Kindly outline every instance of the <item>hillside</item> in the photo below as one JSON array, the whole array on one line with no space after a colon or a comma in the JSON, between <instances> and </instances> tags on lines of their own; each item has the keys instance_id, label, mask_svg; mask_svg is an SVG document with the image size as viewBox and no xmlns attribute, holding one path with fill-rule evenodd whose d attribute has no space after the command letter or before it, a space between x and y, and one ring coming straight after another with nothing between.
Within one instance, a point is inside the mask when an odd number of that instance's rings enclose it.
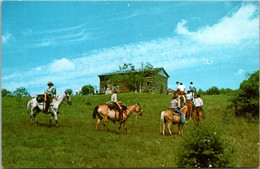
<instances>
[{"instance_id":1,"label":"hillside","mask_svg":"<svg viewBox=\"0 0 260 169\"><path fill-rule=\"evenodd\" d=\"M128 135L124 134L123 127L120 131L120 134L116 134L117 123L108 122L109 132L107 132L101 123L97 132L95 128L96 119L91 118L95 106L104 103L110 99L110 96L73 96L71 106L64 102L61 107L60 112L58 116L60 127L56 128L54 124L49 128L48 126L50 115L46 115L41 113L37 116L40 122L39 126L31 125L29 115L26 111L26 106L29 99L23 98L10 98L6 97L2 98L2 166L6 168L88 168L158 168L166 167L169 168L177 167L176 162L176 155L182 139L190 133L196 127L191 119L185 124L183 137L177 135L177 126L172 126L173 136L167 135L163 137L160 133L160 112L169 108L170 99L170 95L154 94L141 94L130 93L126 94L118 94L118 98L128 105L132 105L139 101L143 111L143 115L136 120L133 113L127 121ZM204 102L206 113L206 119L202 122L206 125L211 125L216 129L216 133L219 134L234 147L234 151L231 161L234 167L249 167L251 168L259 166L259 123L248 123L244 118L235 118L231 112L226 109L229 97L222 95L217 96L202 96Z\"/></svg>"}]
</instances>

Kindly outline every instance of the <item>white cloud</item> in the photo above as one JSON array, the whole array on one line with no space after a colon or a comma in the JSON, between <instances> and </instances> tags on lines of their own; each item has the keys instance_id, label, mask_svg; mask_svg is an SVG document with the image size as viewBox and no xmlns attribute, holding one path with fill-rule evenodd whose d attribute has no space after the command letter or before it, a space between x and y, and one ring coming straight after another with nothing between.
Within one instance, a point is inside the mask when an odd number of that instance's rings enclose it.
<instances>
[{"instance_id":1,"label":"white cloud","mask_svg":"<svg viewBox=\"0 0 260 169\"><path fill-rule=\"evenodd\" d=\"M6 33L2 35L2 42L3 44L8 42L12 37L13 36L9 33Z\"/></svg>"},{"instance_id":2,"label":"white cloud","mask_svg":"<svg viewBox=\"0 0 260 169\"><path fill-rule=\"evenodd\" d=\"M67 59L65 58L61 58L63 59L56 60L50 64L49 69L52 72L60 72L65 71L65 72L74 70L75 68L75 67L74 63L73 63Z\"/></svg>"},{"instance_id":3,"label":"white cloud","mask_svg":"<svg viewBox=\"0 0 260 169\"><path fill-rule=\"evenodd\" d=\"M236 73L237 75L241 75L245 73L244 69L239 69Z\"/></svg>"},{"instance_id":4,"label":"white cloud","mask_svg":"<svg viewBox=\"0 0 260 169\"><path fill-rule=\"evenodd\" d=\"M209 44L238 44L247 39L259 39L259 16L254 14L257 12L257 7L251 4L242 6L237 12L235 12L232 16L228 17L224 17L221 21L216 24L212 26L208 26L200 28L197 32L192 32L188 30L184 25L188 22L185 20L180 21L177 25L176 31L178 34L186 36L202 43Z\"/></svg>"}]
</instances>

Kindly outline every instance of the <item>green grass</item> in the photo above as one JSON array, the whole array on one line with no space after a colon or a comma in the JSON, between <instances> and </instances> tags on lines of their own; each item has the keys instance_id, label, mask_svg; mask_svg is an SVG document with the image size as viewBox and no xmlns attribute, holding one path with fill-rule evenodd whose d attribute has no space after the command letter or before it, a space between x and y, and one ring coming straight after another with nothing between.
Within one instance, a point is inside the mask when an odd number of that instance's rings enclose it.
<instances>
[{"instance_id":1,"label":"green grass","mask_svg":"<svg viewBox=\"0 0 260 169\"><path fill-rule=\"evenodd\" d=\"M91 118L95 106L110 100L110 96L73 96L71 106L65 103L62 104L59 116L59 128L55 128L55 121L49 129L48 125L50 116L41 113L37 116L40 122L39 126L31 125L29 116L26 112L26 104L29 99L9 98L2 98L2 165L6 168L145 168L161 168L165 167L170 168L177 167L176 155L182 139L192 131L196 127L190 119L186 125L185 124L183 137L177 135L178 130L176 125L172 126L173 136L162 136L160 133L160 112L169 108L170 99L170 95L154 94L140 94L130 93L126 94L119 94L118 98L128 105L131 105L139 102L144 112L136 121L132 113L127 122L128 133L126 136L122 127L119 135L115 132L118 124L108 120L108 125L110 132L106 131L102 124L99 125L99 131L95 130L96 119ZM223 138L227 140L234 149L234 151L231 161L234 167L259 167L259 123L248 123L244 118L235 118L230 110L226 110L229 96L221 96L202 96L205 106L206 114L206 118L203 124L213 127Z\"/></svg>"}]
</instances>

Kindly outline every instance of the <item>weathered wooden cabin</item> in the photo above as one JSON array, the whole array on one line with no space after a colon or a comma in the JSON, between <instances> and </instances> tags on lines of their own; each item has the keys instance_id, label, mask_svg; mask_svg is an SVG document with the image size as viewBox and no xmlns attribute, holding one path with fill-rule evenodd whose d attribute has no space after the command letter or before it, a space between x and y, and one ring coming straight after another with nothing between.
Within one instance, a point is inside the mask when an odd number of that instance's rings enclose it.
<instances>
[{"instance_id":1,"label":"weathered wooden cabin","mask_svg":"<svg viewBox=\"0 0 260 169\"><path fill-rule=\"evenodd\" d=\"M140 93L144 92L159 93L166 93L168 86L168 80L169 76L166 71L162 68L154 68L146 72L144 76L144 74L142 74L143 79L140 82L139 86L136 87L135 92L140 92ZM125 93L133 91L126 82L127 80L122 81L118 82L114 82L113 78L116 76L122 76L128 72L123 73L121 72L112 72L114 73L110 73L99 75L98 74L100 81L100 94L105 94L108 90L112 91L116 87L120 93ZM136 74L140 73L140 74L144 72L139 71L135 71Z\"/></svg>"}]
</instances>

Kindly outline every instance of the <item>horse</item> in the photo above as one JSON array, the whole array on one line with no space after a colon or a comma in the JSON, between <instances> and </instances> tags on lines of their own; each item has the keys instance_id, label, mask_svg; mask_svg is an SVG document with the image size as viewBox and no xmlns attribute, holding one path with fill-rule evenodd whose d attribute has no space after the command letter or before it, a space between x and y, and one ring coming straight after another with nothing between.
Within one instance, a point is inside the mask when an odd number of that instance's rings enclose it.
<instances>
[{"instance_id":1,"label":"horse","mask_svg":"<svg viewBox=\"0 0 260 169\"><path fill-rule=\"evenodd\" d=\"M50 112L52 116L51 117L49 125L50 127L53 118L55 118L56 123L56 127L58 127L58 119L57 115L59 114L59 108L61 104L64 100L70 105L72 104L71 99L68 93L65 91L66 92L62 94L53 99L53 100L50 104L49 112ZM41 102L39 103L36 99L36 97L27 102L27 112L29 113L30 109L31 111L30 116L31 120L31 124L33 124L33 119L36 124L39 124L38 120L36 118L37 114L41 112L41 111L45 113L45 114L49 114L44 111L45 107L43 102Z\"/></svg>"},{"instance_id":2,"label":"horse","mask_svg":"<svg viewBox=\"0 0 260 169\"><path fill-rule=\"evenodd\" d=\"M176 93L177 92L169 88L166 92L166 94L167 96L170 92L172 97L173 99L173 97Z\"/></svg>"},{"instance_id":3,"label":"horse","mask_svg":"<svg viewBox=\"0 0 260 169\"><path fill-rule=\"evenodd\" d=\"M124 124L124 129L126 134L127 134L127 130L126 123L127 119L132 112L136 112L137 114L141 116L143 111L141 108L140 104L137 102L135 105L127 106L127 108L123 113L123 119L121 120L119 120L119 114L118 110L112 109L109 108L108 105L99 105L94 108L93 115L93 119L97 118L96 117L97 114L98 116L98 118L96 124L96 131L98 128L98 126L101 120L103 119L103 124L105 128L109 131L108 127L106 123L107 120L115 121L119 121L118 130L117 128L117 132L118 134L122 123Z\"/></svg>"},{"instance_id":4,"label":"horse","mask_svg":"<svg viewBox=\"0 0 260 169\"><path fill-rule=\"evenodd\" d=\"M198 127L199 123L200 122L205 118L205 117L204 113L202 109L198 107L196 107L192 114L192 118L194 122Z\"/></svg>"},{"instance_id":5,"label":"horse","mask_svg":"<svg viewBox=\"0 0 260 169\"><path fill-rule=\"evenodd\" d=\"M186 119L189 119L187 118L191 119L193 108L194 105L192 101L189 100L185 102L184 105L188 107L188 113L186 115Z\"/></svg>"},{"instance_id":6,"label":"horse","mask_svg":"<svg viewBox=\"0 0 260 169\"><path fill-rule=\"evenodd\" d=\"M184 131L183 129L184 123L181 123L181 117L180 115L176 113L176 114L171 111L173 110L164 110L166 111L162 111L161 114L160 125L160 129L162 129L162 134L165 135L165 130L166 122L168 122L168 126L167 127L169 131L170 135L172 135L171 126L173 124L178 124L179 134L179 135L183 135ZM187 111L188 113L188 108L189 107L185 106L180 110L184 115L185 118Z\"/></svg>"}]
</instances>

